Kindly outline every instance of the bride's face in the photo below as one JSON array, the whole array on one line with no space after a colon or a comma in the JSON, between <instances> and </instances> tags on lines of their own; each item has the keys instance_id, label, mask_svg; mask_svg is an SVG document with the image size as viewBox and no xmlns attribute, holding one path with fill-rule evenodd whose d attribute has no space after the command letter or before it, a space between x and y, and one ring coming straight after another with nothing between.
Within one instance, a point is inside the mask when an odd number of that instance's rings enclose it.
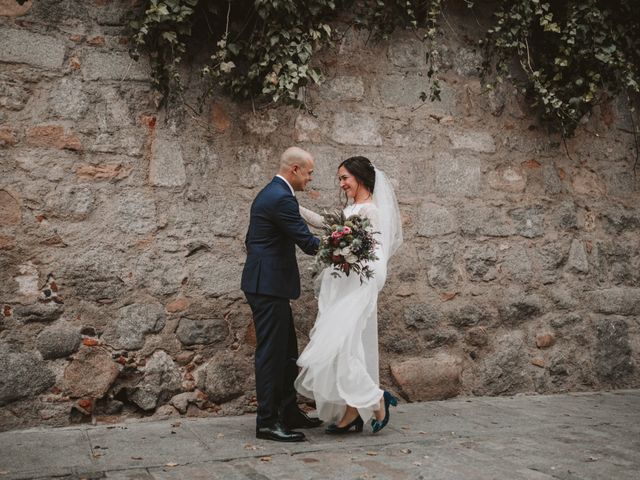
<instances>
[{"instance_id":1,"label":"bride's face","mask_svg":"<svg viewBox=\"0 0 640 480\"><path fill-rule=\"evenodd\" d=\"M363 185L342 165L338 170L338 178L340 187L345 193L349 199L355 199L358 192L364 189Z\"/></svg>"}]
</instances>

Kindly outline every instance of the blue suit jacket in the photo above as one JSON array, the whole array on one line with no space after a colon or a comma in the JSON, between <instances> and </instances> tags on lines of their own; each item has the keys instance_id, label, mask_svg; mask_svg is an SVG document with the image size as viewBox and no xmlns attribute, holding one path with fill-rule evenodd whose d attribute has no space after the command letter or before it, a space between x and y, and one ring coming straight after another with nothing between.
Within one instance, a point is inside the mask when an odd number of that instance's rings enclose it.
<instances>
[{"instance_id":1,"label":"blue suit jacket","mask_svg":"<svg viewBox=\"0 0 640 480\"><path fill-rule=\"evenodd\" d=\"M251 206L250 222L245 241L247 256L242 275L241 288L246 293L267 295L293 299L300 297L300 280L295 251L296 243L306 254L313 255L318 251L319 239L312 234L300 215L298 202L285 182L279 176L275 178L258 193Z\"/></svg>"}]
</instances>

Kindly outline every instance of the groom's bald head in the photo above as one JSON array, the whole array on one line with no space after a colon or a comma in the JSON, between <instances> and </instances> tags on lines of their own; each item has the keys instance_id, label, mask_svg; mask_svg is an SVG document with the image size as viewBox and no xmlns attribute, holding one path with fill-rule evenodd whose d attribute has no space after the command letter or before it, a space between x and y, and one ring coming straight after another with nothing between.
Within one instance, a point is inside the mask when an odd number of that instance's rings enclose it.
<instances>
[{"instance_id":1,"label":"groom's bald head","mask_svg":"<svg viewBox=\"0 0 640 480\"><path fill-rule=\"evenodd\" d=\"M298 191L302 191L310 180L314 167L314 159L310 153L298 147L290 147L283 152L281 157L280 164L279 174L285 178L290 183L294 190Z\"/></svg>"},{"instance_id":2,"label":"groom's bald head","mask_svg":"<svg viewBox=\"0 0 640 480\"><path fill-rule=\"evenodd\" d=\"M290 147L285 150L281 156L280 166L280 170L286 169L284 170L290 169L293 165L297 164L301 166L306 166L308 162L313 162L313 158L310 153L298 147Z\"/></svg>"}]
</instances>

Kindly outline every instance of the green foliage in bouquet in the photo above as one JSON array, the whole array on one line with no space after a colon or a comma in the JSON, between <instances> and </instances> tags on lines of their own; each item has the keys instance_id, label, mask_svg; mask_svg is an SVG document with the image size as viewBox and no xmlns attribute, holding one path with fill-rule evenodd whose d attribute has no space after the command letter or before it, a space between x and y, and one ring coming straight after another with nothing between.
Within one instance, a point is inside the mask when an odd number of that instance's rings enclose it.
<instances>
[{"instance_id":1,"label":"green foliage in bouquet","mask_svg":"<svg viewBox=\"0 0 640 480\"><path fill-rule=\"evenodd\" d=\"M379 259L375 254L376 242L372 225L368 218L357 215L353 215L347 218L342 210L324 214L324 223L320 246L316 256L315 268L317 272L327 267L332 267L331 275L338 278L343 272L347 277L351 273L358 275L362 284L364 280L373 278L375 272L365 263Z\"/></svg>"}]
</instances>

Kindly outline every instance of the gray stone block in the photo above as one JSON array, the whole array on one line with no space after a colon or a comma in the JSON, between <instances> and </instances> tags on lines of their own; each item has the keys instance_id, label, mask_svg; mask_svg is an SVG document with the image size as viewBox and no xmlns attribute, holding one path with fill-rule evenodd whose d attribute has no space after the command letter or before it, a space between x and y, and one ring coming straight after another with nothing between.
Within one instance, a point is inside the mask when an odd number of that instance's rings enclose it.
<instances>
[{"instance_id":1,"label":"gray stone block","mask_svg":"<svg viewBox=\"0 0 640 480\"><path fill-rule=\"evenodd\" d=\"M516 233L527 238L533 238L543 236L545 231L545 227L544 223L545 217L545 210L543 206L539 205L532 205L534 206L513 209L509 211L509 214L513 220L515 225Z\"/></svg>"},{"instance_id":2,"label":"gray stone block","mask_svg":"<svg viewBox=\"0 0 640 480\"><path fill-rule=\"evenodd\" d=\"M25 30L2 27L0 30L0 62L15 63L24 63L39 67L54 69L61 67L64 61L65 49L64 43L56 38Z\"/></svg>"},{"instance_id":3,"label":"gray stone block","mask_svg":"<svg viewBox=\"0 0 640 480\"><path fill-rule=\"evenodd\" d=\"M198 372L198 388L206 393L211 401L218 403L224 402L238 397L244 393L245 384L250 376L249 372L250 368L237 356L235 356L229 352L221 352L209 361L203 369Z\"/></svg>"},{"instance_id":4,"label":"gray stone block","mask_svg":"<svg viewBox=\"0 0 640 480\"><path fill-rule=\"evenodd\" d=\"M441 312L431 305L427 303L410 304L405 310L404 315L404 319L407 326L415 328L419 330L428 330L435 331L442 320L443 316Z\"/></svg>"},{"instance_id":5,"label":"gray stone block","mask_svg":"<svg viewBox=\"0 0 640 480\"><path fill-rule=\"evenodd\" d=\"M421 205L417 231L418 235L426 237L432 237L450 234L457 231L458 227L457 220L455 216L450 210L443 206L428 202Z\"/></svg>"},{"instance_id":6,"label":"gray stone block","mask_svg":"<svg viewBox=\"0 0 640 480\"><path fill-rule=\"evenodd\" d=\"M420 106L420 112L425 114L433 113L439 115L452 115L456 113L456 108L457 104L455 90L446 83L441 82L440 101L421 100L421 94L429 95L430 84L428 78L424 75L417 73L409 73L404 75L399 75L395 74L382 77L376 84L381 102L387 107L397 107Z\"/></svg>"},{"instance_id":7,"label":"gray stone block","mask_svg":"<svg viewBox=\"0 0 640 480\"><path fill-rule=\"evenodd\" d=\"M477 76L481 73L483 58L480 52L474 49L464 48L460 48L453 56L453 68L456 73L461 76Z\"/></svg>"},{"instance_id":8,"label":"gray stone block","mask_svg":"<svg viewBox=\"0 0 640 480\"><path fill-rule=\"evenodd\" d=\"M225 339L229 332L229 328L224 319L216 318L196 319L182 318L176 331L176 335L182 344L189 346L197 344L202 344L206 345L219 342Z\"/></svg>"},{"instance_id":9,"label":"gray stone block","mask_svg":"<svg viewBox=\"0 0 640 480\"><path fill-rule=\"evenodd\" d=\"M521 332L512 332L499 337L494 346L493 353L484 358L484 374L478 378L477 386L473 391L477 394L505 395L527 390L531 388L532 383L527 371L526 345Z\"/></svg>"},{"instance_id":10,"label":"gray stone block","mask_svg":"<svg viewBox=\"0 0 640 480\"><path fill-rule=\"evenodd\" d=\"M240 279L242 268L238 263L226 258L215 258L209 255L205 256L203 255L194 262L189 268L190 273L189 277L188 286L201 294L208 296L216 297L236 291L239 292Z\"/></svg>"},{"instance_id":11,"label":"gray stone block","mask_svg":"<svg viewBox=\"0 0 640 480\"><path fill-rule=\"evenodd\" d=\"M78 79L66 77L59 81L50 92L48 109L51 116L64 119L78 120L84 117L88 111L90 106L90 97L85 92L83 88L83 83Z\"/></svg>"},{"instance_id":12,"label":"gray stone block","mask_svg":"<svg viewBox=\"0 0 640 480\"><path fill-rule=\"evenodd\" d=\"M399 67L412 69L425 68L426 64L425 60L427 52L426 44L418 39L410 39L397 40L389 43L387 54L390 61L394 66Z\"/></svg>"},{"instance_id":13,"label":"gray stone block","mask_svg":"<svg viewBox=\"0 0 640 480\"><path fill-rule=\"evenodd\" d=\"M155 295L164 296L176 293L180 288L183 281L187 276L184 266L184 260L182 255L169 255L165 252L156 251L146 252L139 256L137 261L133 270L135 285L141 288L145 288L149 292Z\"/></svg>"},{"instance_id":14,"label":"gray stone block","mask_svg":"<svg viewBox=\"0 0 640 480\"><path fill-rule=\"evenodd\" d=\"M491 315L486 307L482 307L472 303L452 306L447 308L446 315L452 325L458 328L462 328L474 326L481 324L487 324L491 319Z\"/></svg>"},{"instance_id":15,"label":"gray stone block","mask_svg":"<svg viewBox=\"0 0 640 480\"><path fill-rule=\"evenodd\" d=\"M119 310L117 314L117 318L108 325L102 337L106 343L117 349L123 349L136 350L142 348L146 334L159 332L164 327L166 319L163 306L156 303L136 303L124 307Z\"/></svg>"},{"instance_id":16,"label":"gray stone block","mask_svg":"<svg viewBox=\"0 0 640 480\"><path fill-rule=\"evenodd\" d=\"M551 223L561 230L574 230L578 228L578 224L576 206L573 201L567 201L561 203L553 210L551 218Z\"/></svg>"},{"instance_id":17,"label":"gray stone block","mask_svg":"<svg viewBox=\"0 0 640 480\"><path fill-rule=\"evenodd\" d=\"M83 75L86 80L109 80L126 81L130 80L148 82L150 81L150 68L147 60L143 57L136 61L131 58L126 52L111 52L107 53L94 51L90 51L83 59L81 69Z\"/></svg>"},{"instance_id":18,"label":"gray stone block","mask_svg":"<svg viewBox=\"0 0 640 480\"><path fill-rule=\"evenodd\" d=\"M161 350L157 350L147 362L144 368L144 372L143 377L136 386L128 390L127 395L130 400L144 410L153 410L157 405L165 403L180 390L182 382L182 376L177 366L169 355L165 352Z\"/></svg>"},{"instance_id":19,"label":"gray stone block","mask_svg":"<svg viewBox=\"0 0 640 480\"><path fill-rule=\"evenodd\" d=\"M55 324L46 328L40 333L36 339L36 345L44 359L52 359L65 357L75 352L79 345L81 340L80 329L77 327L67 323Z\"/></svg>"},{"instance_id":20,"label":"gray stone block","mask_svg":"<svg viewBox=\"0 0 640 480\"><path fill-rule=\"evenodd\" d=\"M546 293L548 297L552 300L557 308L565 310L572 309L578 306L579 302L578 301L573 294L572 289L559 285L549 289Z\"/></svg>"},{"instance_id":21,"label":"gray stone block","mask_svg":"<svg viewBox=\"0 0 640 480\"><path fill-rule=\"evenodd\" d=\"M398 354L419 354L422 348L420 343L416 342L416 339L412 337L408 337L402 332L392 332L381 337L380 342L384 349L390 352Z\"/></svg>"},{"instance_id":22,"label":"gray stone block","mask_svg":"<svg viewBox=\"0 0 640 480\"><path fill-rule=\"evenodd\" d=\"M123 233L146 234L156 230L156 207L154 198L140 191L121 192L116 201L116 209L113 222Z\"/></svg>"},{"instance_id":23,"label":"gray stone block","mask_svg":"<svg viewBox=\"0 0 640 480\"><path fill-rule=\"evenodd\" d=\"M186 181L186 175L181 146L177 138L158 132L152 143L151 150L151 156L149 166L149 181L151 185L165 187L178 187L184 185Z\"/></svg>"},{"instance_id":24,"label":"gray stone block","mask_svg":"<svg viewBox=\"0 0 640 480\"><path fill-rule=\"evenodd\" d=\"M542 169L545 192L553 195L561 193L564 191L564 187L560 178L557 172L555 165L546 164Z\"/></svg>"},{"instance_id":25,"label":"gray stone block","mask_svg":"<svg viewBox=\"0 0 640 480\"><path fill-rule=\"evenodd\" d=\"M605 221L604 226L608 234L619 234L624 232L640 230L640 211L636 209L622 207L622 206L617 205L615 206L608 207L601 213Z\"/></svg>"},{"instance_id":26,"label":"gray stone block","mask_svg":"<svg viewBox=\"0 0 640 480\"><path fill-rule=\"evenodd\" d=\"M382 145L382 138L380 134L377 121L373 115L365 113L342 112L335 114L331 134L331 138L338 143L349 145L366 145L377 146Z\"/></svg>"},{"instance_id":27,"label":"gray stone block","mask_svg":"<svg viewBox=\"0 0 640 480\"><path fill-rule=\"evenodd\" d=\"M345 75L333 78L321 87L321 94L324 99L331 101L360 101L364 96L364 83L362 77L358 76L351 76Z\"/></svg>"},{"instance_id":28,"label":"gray stone block","mask_svg":"<svg viewBox=\"0 0 640 480\"><path fill-rule=\"evenodd\" d=\"M498 308L499 315L502 322L507 325L518 325L543 313L544 306L541 298L536 294L525 294L524 292L512 291L504 292L502 303Z\"/></svg>"},{"instance_id":29,"label":"gray stone block","mask_svg":"<svg viewBox=\"0 0 640 480\"><path fill-rule=\"evenodd\" d=\"M24 322L52 322L59 318L64 311L64 305L52 301L44 303L40 302L28 305L17 306L14 310L14 316Z\"/></svg>"},{"instance_id":30,"label":"gray stone block","mask_svg":"<svg viewBox=\"0 0 640 480\"><path fill-rule=\"evenodd\" d=\"M110 250L102 247L95 246L84 252L80 251L66 262L63 267L66 288L79 298L96 301L103 300L113 300L124 291L125 287L121 277L121 261L116 250Z\"/></svg>"},{"instance_id":31,"label":"gray stone block","mask_svg":"<svg viewBox=\"0 0 640 480\"><path fill-rule=\"evenodd\" d=\"M456 253L456 247L455 243L442 243L430 242L429 248L422 259L427 267L427 279L430 286L434 288L445 288L455 284L461 279L455 263Z\"/></svg>"},{"instance_id":32,"label":"gray stone block","mask_svg":"<svg viewBox=\"0 0 640 480\"><path fill-rule=\"evenodd\" d=\"M594 310L600 313L624 315L640 315L640 288L626 287L613 287L613 288L591 291L588 297Z\"/></svg>"},{"instance_id":33,"label":"gray stone block","mask_svg":"<svg viewBox=\"0 0 640 480\"><path fill-rule=\"evenodd\" d=\"M568 256L569 245L562 242L549 242L536 249L535 254L540 271L541 281L544 283L552 283L556 281L559 273L559 269L565 262Z\"/></svg>"},{"instance_id":34,"label":"gray stone block","mask_svg":"<svg viewBox=\"0 0 640 480\"><path fill-rule=\"evenodd\" d=\"M5 405L13 401L34 396L55 384L55 375L46 365L37 354L13 349L8 344L0 344L0 406Z\"/></svg>"},{"instance_id":35,"label":"gray stone block","mask_svg":"<svg viewBox=\"0 0 640 480\"><path fill-rule=\"evenodd\" d=\"M516 231L514 226L501 209L497 207L474 206L462 209L459 215L461 219L460 224L463 233L496 237L505 237L514 235Z\"/></svg>"},{"instance_id":36,"label":"gray stone block","mask_svg":"<svg viewBox=\"0 0 640 480\"><path fill-rule=\"evenodd\" d=\"M495 153L496 147L494 140L491 134L487 132L469 131L463 132L453 132L449 134L453 150L469 150L478 153Z\"/></svg>"},{"instance_id":37,"label":"gray stone block","mask_svg":"<svg viewBox=\"0 0 640 480\"><path fill-rule=\"evenodd\" d=\"M488 244L480 244L472 247L464 254L466 271L469 273L471 281L489 281L494 280L497 276L497 271L496 267L497 259L497 250L495 246Z\"/></svg>"},{"instance_id":38,"label":"gray stone block","mask_svg":"<svg viewBox=\"0 0 640 480\"><path fill-rule=\"evenodd\" d=\"M480 189L481 175L481 163L478 158L467 156L452 156L446 153L439 153L434 160L435 166L435 191L441 194L450 194L463 195L468 197L475 196L479 193Z\"/></svg>"},{"instance_id":39,"label":"gray stone block","mask_svg":"<svg viewBox=\"0 0 640 480\"><path fill-rule=\"evenodd\" d=\"M596 372L599 378L610 383L615 384L620 381L633 372L634 368L631 356L632 351L630 346L629 337L629 328L625 319L620 317L607 317L596 320L596 332L597 340L594 358Z\"/></svg>"},{"instance_id":40,"label":"gray stone block","mask_svg":"<svg viewBox=\"0 0 640 480\"><path fill-rule=\"evenodd\" d=\"M589 264L587 254L583 242L577 239L574 239L571 244L567 265L569 269L579 273L587 273L589 270Z\"/></svg>"},{"instance_id":41,"label":"gray stone block","mask_svg":"<svg viewBox=\"0 0 640 480\"><path fill-rule=\"evenodd\" d=\"M524 283L528 283L532 281L533 277L533 271L532 264L527 251L524 247L518 245L514 245L506 251L500 263L501 271L514 280Z\"/></svg>"},{"instance_id":42,"label":"gray stone block","mask_svg":"<svg viewBox=\"0 0 640 480\"><path fill-rule=\"evenodd\" d=\"M83 186L73 185L59 188L47 195L46 200L47 210L55 216L65 217L68 216L78 218L85 218L93 211L96 201L93 189Z\"/></svg>"},{"instance_id":43,"label":"gray stone block","mask_svg":"<svg viewBox=\"0 0 640 480\"><path fill-rule=\"evenodd\" d=\"M30 92L28 88L20 82L6 74L0 74L0 106L9 110L18 111L24 108L30 97Z\"/></svg>"}]
</instances>

